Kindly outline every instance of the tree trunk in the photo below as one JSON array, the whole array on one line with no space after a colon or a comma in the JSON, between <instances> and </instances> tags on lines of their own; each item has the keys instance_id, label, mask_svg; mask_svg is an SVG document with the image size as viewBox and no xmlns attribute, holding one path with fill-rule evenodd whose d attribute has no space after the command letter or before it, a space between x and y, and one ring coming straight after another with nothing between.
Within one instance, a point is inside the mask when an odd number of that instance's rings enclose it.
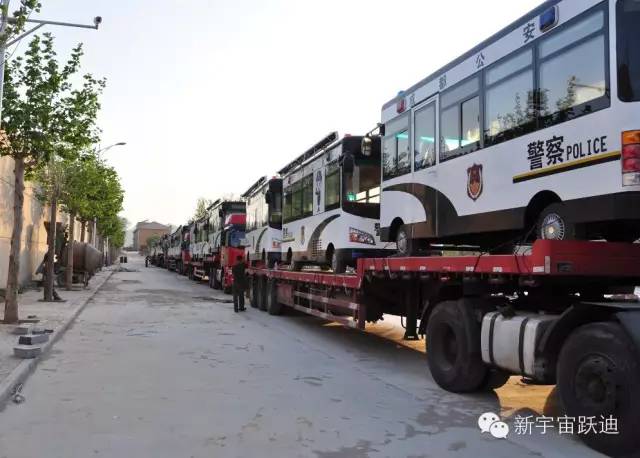
<instances>
[{"instance_id":1,"label":"tree trunk","mask_svg":"<svg viewBox=\"0 0 640 458\"><path fill-rule=\"evenodd\" d=\"M80 242L85 242L85 241L86 221L83 220L81 224L81 229Z\"/></svg>"},{"instance_id":2,"label":"tree trunk","mask_svg":"<svg viewBox=\"0 0 640 458\"><path fill-rule=\"evenodd\" d=\"M23 158L19 157L15 159L14 178L14 195L13 224L10 248L4 316L4 323L18 323L18 303L17 298L19 286L20 253L21 251L21 239L23 224L24 182L25 165Z\"/></svg>"},{"instance_id":3,"label":"tree trunk","mask_svg":"<svg viewBox=\"0 0 640 458\"><path fill-rule=\"evenodd\" d=\"M66 277L66 288L68 291L72 290L73 276L73 258L74 256L73 247L75 231L75 212L70 212L69 225L69 230L68 243L67 254Z\"/></svg>"},{"instance_id":4,"label":"tree trunk","mask_svg":"<svg viewBox=\"0 0 640 458\"><path fill-rule=\"evenodd\" d=\"M51 197L50 218L50 226L47 239L48 246L47 259L45 267L46 270L44 290L44 302L53 302L53 293L55 276L54 271L55 253L56 231L57 207L57 198L55 194Z\"/></svg>"}]
</instances>

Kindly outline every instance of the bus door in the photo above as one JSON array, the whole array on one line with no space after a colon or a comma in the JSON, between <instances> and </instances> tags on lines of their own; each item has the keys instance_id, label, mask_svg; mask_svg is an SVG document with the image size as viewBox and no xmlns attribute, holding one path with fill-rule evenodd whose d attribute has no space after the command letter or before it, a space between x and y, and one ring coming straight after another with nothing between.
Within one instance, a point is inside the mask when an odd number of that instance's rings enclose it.
<instances>
[{"instance_id":1,"label":"bus door","mask_svg":"<svg viewBox=\"0 0 640 458\"><path fill-rule=\"evenodd\" d=\"M429 238L436 237L438 232L437 210L438 206L438 182L437 159L439 148L439 139L437 134L438 120L438 95L416 106L412 109L412 149L413 153L412 178L412 194L420 200L423 208L418 215L413 215L414 226L413 237L418 238Z\"/></svg>"}]
</instances>

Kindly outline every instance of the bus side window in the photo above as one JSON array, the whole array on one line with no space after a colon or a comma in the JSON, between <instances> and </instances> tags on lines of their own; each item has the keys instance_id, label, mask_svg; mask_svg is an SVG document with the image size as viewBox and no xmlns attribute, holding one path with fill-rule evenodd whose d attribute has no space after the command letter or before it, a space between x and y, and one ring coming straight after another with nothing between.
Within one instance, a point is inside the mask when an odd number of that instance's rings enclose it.
<instances>
[{"instance_id":1,"label":"bus side window","mask_svg":"<svg viewBox=\"0 0 640 458\"><path fill-rule=\"evenodd\" d=\"M294 220L302 218L303 191L302 186L302 181L298 181L292 185L292 210L291 219Z\"/></svg>"},{"instance_id":2,"label":"bus side window","mask_svg":"<svg viewBox=\"0 0 640 458\"><path fill-rule=\"evenodd\" d=\"M441 96L440 151L440 160L443 161L459 155L474 151L480 147L480 117L479 78L474 76L448 90Z\"/></svg>"},{"instance_id":3,"label":"bus side window","mask_svg":"<svg viewBox=\"0 0 640 458\"><path fill-rule=\"evenodd\" d=\"M540 104L540 115L543 119L543 126L554 124L588 113L609 105L606 59L607 55L604 24L604 12L600 10L571 25L548 36L539 44L539 74L541 99Z\"/></svg>"},{"instance_id":4,"label":"bus side window","mask_svg":"<svg viewBox=\"0 0 640 458\"><path fill-rule=\"evenodd\" d=\"M327 165L325 173L325 211L326 211L340 207L340 169L336 163Z\"/></svg>"},{"instance_id":5,"label":"bus side window","mask_svg":"<svg viewBox=\"0 0 640 458\"><path fill-rule=\"evenodd\" d=\"M291 221L292 211L292 200L291 187L284 188L283 199L283 223L287 223Z\"/></svg>"},{"instance_id":6,"label":"bus side window","mask_svg":"<svg viewBox=\"0 0 640 458\"><path fill-rule=\"evenodd\" d=\"M384 139L382 160L383 170L383 179L389 179L411 172L411 162L409 148L409 133L408 129L409 123L409 119L408 114L389 122L385 127L387 134Z\"/></svg>"},{"instance_id":7,"label":"bus side window","mask_svg":"<svg viewBox=\"0 0 640 458\"><path fill-rule=\"evenodd\" d=\"M535 130L536 108L536 99L534 89L533 54L531 48L492 65L486 72L485 81L486 86L485 99L485 144L496 144L501 142Z\"/></svg>"},{"instance_id":8,"label":"bus side window","mask_svg":"<svg viewBox=\"0 0 640 458\"><path fill-rule=\"evenodd\" d=\"M303 208L302 215L305 216L309 216L313 214L313 174L303 177L302 184L302 203Z\"/></svg>"},{"instance_id":9,"label":"bus side window","mask_svg":"<svg viewBox=\"0 0 640 458\"><path fill-rule=\"evenodd\" d=\"M414 170L417 171L435 165L436 160L435 149L435 142L436 128L435 107L435 103L431 103L415 112L414 123Z\"/></svg>"}]
</instances>

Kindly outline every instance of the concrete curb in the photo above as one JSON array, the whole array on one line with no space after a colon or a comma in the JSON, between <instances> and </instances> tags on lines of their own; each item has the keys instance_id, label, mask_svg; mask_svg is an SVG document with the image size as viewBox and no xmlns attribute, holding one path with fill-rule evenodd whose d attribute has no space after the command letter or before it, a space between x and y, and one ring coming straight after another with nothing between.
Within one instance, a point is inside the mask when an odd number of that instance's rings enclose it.
<instances>
[{"instance_id":1,"label":"concrete curb","mask_svg":"<svg viewBox=\"0 0 640 458\"><path fill-rule=\"evenodd\" d=\"M77 307L72 312L68 319L63 323L61 327L53 332L49 341L42 346L42 353L37 357L33 359L26 359L20 362L0 384L0 410L4 409L7 403L12 397L14 387L20 383L24 383L31 373L34 371L40 360L44 358L53 346L66 332L86 306L116 271L112 270L109 273L88 297Z\"/></svg>"}]
</instances>

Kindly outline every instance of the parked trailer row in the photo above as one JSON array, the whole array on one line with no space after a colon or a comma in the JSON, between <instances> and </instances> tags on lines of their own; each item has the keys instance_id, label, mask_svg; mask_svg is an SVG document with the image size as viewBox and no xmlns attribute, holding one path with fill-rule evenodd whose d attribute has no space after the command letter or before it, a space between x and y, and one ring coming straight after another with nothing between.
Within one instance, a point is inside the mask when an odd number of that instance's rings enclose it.
<instances>
[{"instance_id":1,"label":"parked trailer row","mask_svg":"<svg viewBox=\"0 0 640 458\"><path fill-rule=\"evenodd\" d=\"M352 275L320 272L300 272L275 268L255 268L250 270L250 301L253 306L277 316L288 308L363 330L368 322L376 322L385 314L406 316L406 339L414 339L426 334L427 361L434 380L447 391L465 393L502 386L511 375L520 375L532 384L557 384L563 405L569 417L612 417L618 420L619 435L583 435L589 446L606 453L623 454L639 449L640 413L640 308L637 302L612 299L630 291L640 282L640 246L635 244L538 240L525 254L499 255L371 258L358 260L356 273Z\"/></svg>"}]
</instances>

